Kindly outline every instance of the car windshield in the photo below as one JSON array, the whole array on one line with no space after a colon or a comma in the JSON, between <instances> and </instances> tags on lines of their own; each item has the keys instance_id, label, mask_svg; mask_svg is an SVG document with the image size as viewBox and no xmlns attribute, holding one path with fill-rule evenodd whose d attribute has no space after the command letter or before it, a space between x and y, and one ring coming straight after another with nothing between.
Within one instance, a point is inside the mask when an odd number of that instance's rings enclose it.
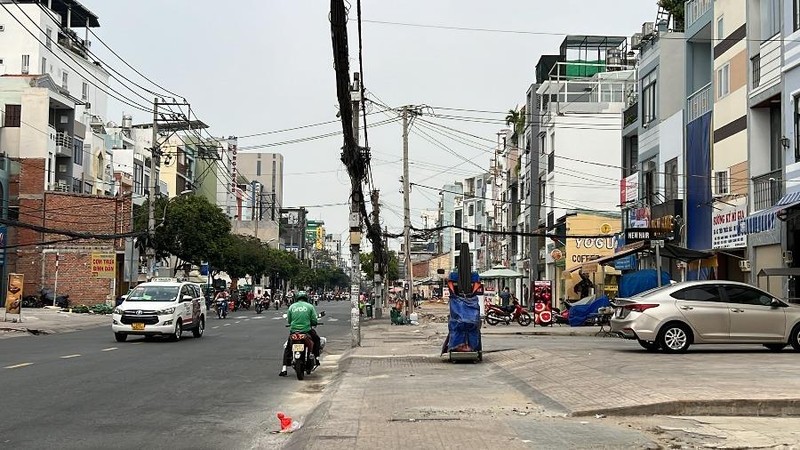
<instances>
[{"instance_id":1,"label":"car windshield","mask_svg":"<svg viewBox=\"0 0 800 450\"><path fill-rule=\"evenodd\" d=\"M164 302L174 301L178 295L178 286L140 286L131 291L127 298L128 301L141 301Z\"/></svg>"}]
</instances>

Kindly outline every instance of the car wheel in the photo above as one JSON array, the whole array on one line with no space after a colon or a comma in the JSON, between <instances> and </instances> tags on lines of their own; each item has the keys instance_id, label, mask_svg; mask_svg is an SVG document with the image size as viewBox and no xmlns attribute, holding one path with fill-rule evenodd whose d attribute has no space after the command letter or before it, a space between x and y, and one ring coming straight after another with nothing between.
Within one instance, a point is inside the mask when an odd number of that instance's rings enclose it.
<instances>
[{"instance_id":1,"label":"car wheel","mask_svg":"<svg viewBox=\"0 0 800 450\"><path fill-rule=\"evenodd\" d=\"M782 343L780 344L764 344L764 346L768 349L773 352L779 352L783 350L788 344L784 344Z\"/></svg>"},{"instance_id":2,"label":"car wheel","mask_svg":"<svg viewBox=\"0 0 800 450\"><path fill-rule=\"evenodd\" d=\"M789 342L795 351L800 351L800 323L793 328L793 329L790 335L790 339Z\"/></svg>"},{"instance_id":3,"label":"car wheel","mask_svg":"<svg viewBox=\"0 0 800 450\"><path fill-rule=\"evenodd\" d=\"M183 330L182 323L180 320L176 322L175 328L175 332L171 335L170 336L170 340L175 341L180 341Z\"/></svg>"},{"instance_id":4,"label":"car wheel","mask_svg":"<svg viewBox=\"0 0 800 450\"><path fill-rule=\"evenodd\" d=\"M204 330L204 319L201 317L199 322L197 326L192 331L194 339L195 338L200 338L203 336Z\"/></svg>"},{"instance_id":5,"label":"car wheel","mask_svg":"<svg viewBox=\"0 0 800 450\"><path fill-rule=\"evenodd\" d=\"M664 326L661 332L660 331L658 342L661 349L668 353L681 353L687 351L692 342L692 337L691 333L686 325L679 323L672 323Z\"/></svg>"},{"instance_id":6,"label":"car wheel","mask_svg":"<svg viewBox=\"0 0 800 450\"><path fill-rule=\"evenodd\" d=\"M656 342L647 341L639 339L638 342L640 346L649 352L653 352L658 350L660 345Z\"/></svg>"},{"instance_id":7,"label":"car wheel","mask_svg":"<svg viewBox=\"0 0 800 450\"><path fill-rule=\"evenodd\" d=\"M113 333L115 334L115 338L117 342L125 342L127 339L128 335L125 333Z\"/></svg>"}]
</instances>

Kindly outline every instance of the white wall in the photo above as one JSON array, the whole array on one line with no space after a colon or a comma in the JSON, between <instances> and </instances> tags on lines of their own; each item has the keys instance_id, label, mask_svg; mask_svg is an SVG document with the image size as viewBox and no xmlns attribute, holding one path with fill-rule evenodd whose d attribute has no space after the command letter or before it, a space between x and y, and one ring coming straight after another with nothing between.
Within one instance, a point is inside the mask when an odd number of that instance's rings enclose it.
<instances>
[{"instance_id":1,"label":"white wall","mask_svg":"<svg viewBox=\"0 0 800 450\"><path fill-rule=\"evenodd\" d=\"M620 157L621 113L610 111L611 113L570 115L556 117L553 124L548 127L555 133L555 172L548 177L546 189L548 205L551 192L555 197L555 220L563 216L567 210L582 209L608 211L619 211L619 171Z\"/></svg>"}]
</instances>

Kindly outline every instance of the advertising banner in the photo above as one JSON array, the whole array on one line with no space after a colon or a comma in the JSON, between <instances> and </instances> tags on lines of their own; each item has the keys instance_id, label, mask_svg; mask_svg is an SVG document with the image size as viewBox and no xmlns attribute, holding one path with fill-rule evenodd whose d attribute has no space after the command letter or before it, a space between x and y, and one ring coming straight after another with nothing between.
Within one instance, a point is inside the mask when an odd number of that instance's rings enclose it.
<instances>
[{"instance_id":1,"label":"advertising banner","mask_svg":"<svg viewBox=\"0 0 800 450\"><path fill-rule=\"evenodd\" d=\"M24 274L15 274L13 273L8 275L8 285L6 297L5 308L6 313L11 314L21 314L21 306L23 294L24 278Z\"/></svg>"},{"instance_id":2,"label":"advertising banner","mask_svg":"<svg viewBox=\"0 0 800 450\"><path fill-rule=\"evenodd\" d=\"M743 248L747 246L747 239L746 235L741 233L738 225L747 215L747 202L745 196L734 200L730 200L723 202L715 202L714 211L712 218L712 245L714 249L724 249Z\"/></svg>"},{"instance_id":3,"label":"advertising banner","mask_svg":"<svg viewBox=\"0 0 800 450\"><path fill-rule=\"evenodd\" d=\"M116 276L116 254L112 252L92 252L91 257L91 269L92 275L96 278L114 279Z\"/></svg>"},{"instance_id":4,"label":"advertising banner","mask_svg":"<svg viewBox=\"0 0 800 450\"><path fill-rule=\"evenodd\" d=\"M534 299L534 322L537 324L550 324L552 320L552 281L548 280L535 280L532 291Z\"/></svg>"},{"instance_id":5,"label":"advertising banner","mask_svg":"<svg viewBox=\"0 0 800 450\"><path fill-rule=\"evenodd\" d=\"M639 186L638 173L635 173L621 180L620 181L620 202L623 206L627 203L632 202L638 200Z\"/></svg>"}]
</instances>

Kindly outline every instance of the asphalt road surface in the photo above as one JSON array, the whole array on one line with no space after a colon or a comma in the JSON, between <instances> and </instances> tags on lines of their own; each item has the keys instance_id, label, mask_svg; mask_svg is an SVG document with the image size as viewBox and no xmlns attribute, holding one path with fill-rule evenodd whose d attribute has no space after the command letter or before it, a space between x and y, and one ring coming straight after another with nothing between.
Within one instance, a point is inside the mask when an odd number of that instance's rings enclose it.
<instances>
[{"instance_id":1,"label":"asphalt road surface","mask_svg":"<svg viewBox=\"0 0 800 450\"><path fill-rule=\"evenodd\" d=\"M124 343L115 342L110 326L70 333L0 340L0 448L28 449L59 448L99 449L122 448L220 449L249 448L264 442L269 431L278 428L275 411L292 411L292 402L306 401L306 409L315 399L308 388L324 379L325 365L301 382L292 376L279 379L283 344L288 334L283 317L284 310L271 310L258 315L252 310L233 313L223 320L209 316L204 337L195 340L188 331L179 342L131 337ZM339 353L349 345L349 304L345 302L323 303L316 308L327 313L318 332L329 339L326 353Z\"/></svg>"}]
</instances>

